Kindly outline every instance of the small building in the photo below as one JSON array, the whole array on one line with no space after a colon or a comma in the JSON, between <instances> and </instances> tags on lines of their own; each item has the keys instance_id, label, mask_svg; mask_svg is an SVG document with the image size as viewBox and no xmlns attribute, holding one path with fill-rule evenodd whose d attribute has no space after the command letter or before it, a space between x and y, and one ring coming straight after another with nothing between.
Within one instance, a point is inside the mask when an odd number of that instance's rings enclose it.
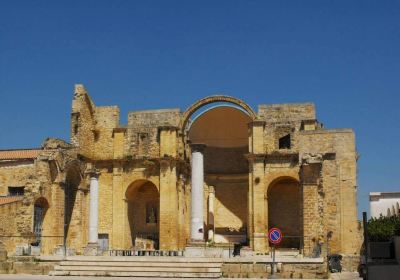
<instances>
[{"instance_id":1,"label":"small building","mask_svg":"<svg viewBox=\"0 0 400 280\"><path fill-rule=\"evenodd\" d=\"M400 216L400 192L370 192L369 196L370 204L370 214L371 218L378 218L381 216L388 216L386 217L395 216Z\"/></svg>"}]
</instances>

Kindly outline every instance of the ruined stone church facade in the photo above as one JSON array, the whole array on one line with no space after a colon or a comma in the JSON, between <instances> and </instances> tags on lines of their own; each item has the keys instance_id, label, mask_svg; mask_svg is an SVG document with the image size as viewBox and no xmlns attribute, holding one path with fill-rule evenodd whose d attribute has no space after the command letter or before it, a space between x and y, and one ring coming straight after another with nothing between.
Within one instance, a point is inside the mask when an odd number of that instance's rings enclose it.
<instances>
[{"instance_id":1,"label":"ruined stone church facade","mask_svg":"<svg viewBox=\"0 0 400 280\"><path fill-rule=\"evenodd\" d=\"M177 109L166 109L129 112L127 125L121 125L119 108L115 106L96 106L83 85L76 85L73 97L71 119L71 138L69 143L55 139L47 139L41 148L29 151L28 155L17 151L0 151L0 216L2 221L0 235L17 237L0 239L9 252L14 252L19 245L33 244L39 247L42 254L55 254L64 244L70 254L83 254L93 245L105 250L127 250L135 248L146 250L183 250L191 243L204 242L210 246L238 243L256 253L266 253L270 250L266 232L273 227L279 227L285 236L279 248L296 248L306 256L311 256L328 241L330 252L352 255L359 254L359 231L357 219L357 157L354 132L350 129L327 129L317 121L314 104L309 103L299 104L259 105L257 112L238 98L227 96L210 96L197 101L184 112ZM20 195L10 195L19 187Z\"/></svg>"}]
</instances>

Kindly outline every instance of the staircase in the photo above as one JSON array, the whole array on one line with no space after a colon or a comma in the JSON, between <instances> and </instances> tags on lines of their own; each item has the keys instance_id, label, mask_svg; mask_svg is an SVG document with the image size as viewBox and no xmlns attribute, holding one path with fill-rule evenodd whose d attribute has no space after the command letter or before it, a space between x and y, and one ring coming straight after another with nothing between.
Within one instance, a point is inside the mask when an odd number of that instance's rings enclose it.
<instances>
[{"instance_id":1,"label":"staircase","mask_svg":"<svg viewBox=\"0 0 400 280\"><path fill-rule=\"evenodd\" d=\"M221 271L222 261L217 259L199 258L169 257L97 257L76 256L70 257L63 261L49 273L53 276L98 276L131 277L137 277L150 278L154 277L173 278L220 278L222 275Z\"/></svg>"}]
</instances>

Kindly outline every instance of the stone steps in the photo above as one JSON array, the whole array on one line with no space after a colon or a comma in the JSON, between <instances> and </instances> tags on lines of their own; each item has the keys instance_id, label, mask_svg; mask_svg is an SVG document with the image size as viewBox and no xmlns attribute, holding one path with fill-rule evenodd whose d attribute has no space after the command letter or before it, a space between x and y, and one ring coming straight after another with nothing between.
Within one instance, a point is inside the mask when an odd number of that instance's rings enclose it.
<instances>
[{"instance_id":1,"label":"stone steps","mask_svg":"<svg viewBox=\"0 0 400 280\"><path fill-rule=\"evenodd\" d=\"M103 266L105 265L98 266L90 265L92 266L84 265L66 265L62 266L56 266L55 269L60 271L63 270L72 271L70 270L81 271L90 270L96 271L100 271L105 270L105 267L107 267L107 271L124 271L129 272L134 271L139 272L145 270L148 272L156 272L160 271L167 272L173 272L177 270L177 266L156 266L152 265L152 266L148 265L144 266ZM191 266L190 267L184 266L186 267L179 267L179 272L191 272L195 270L197 272L217 272L221 271L219 267L198 267L200 266L195 267Z\"/></svg>"},{"instance_id":2,"label":"stone steps","mask_svg":"<svg viewBox=\"0 0 400 280\"><path fill-rule=\"evenodd\" d=\"M174 257L69 257L66 261L62 261L49 274L53 276L103 276L126 277L141 277L150 278L154 277L173 278L221 278L221 274L222 260L209 259Z\"/></svg>"},{"instance_id":3,"label":"stone steps","mask_svg":"<svg viewBox=\"0 0 400 280\"><path fill-rule=\"evenodd\" d=\"M130 277L153 278L193 278L197 279L201 278L205 278L209 279L214 278L221 278L221 273L202 273L194 272L190 273L174 272L133 272L113 271L109 271L103 270L105 271L54 271L49 274L52 276L92 276L115 277Z\"/></svg>"}]
</instances>

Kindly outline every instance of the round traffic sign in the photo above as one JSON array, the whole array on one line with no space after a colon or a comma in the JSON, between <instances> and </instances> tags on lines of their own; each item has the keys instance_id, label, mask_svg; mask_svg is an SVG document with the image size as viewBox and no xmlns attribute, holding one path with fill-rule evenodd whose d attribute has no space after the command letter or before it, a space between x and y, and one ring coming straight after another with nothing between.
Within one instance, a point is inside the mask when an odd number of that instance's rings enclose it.
<instances>
[{"instance_id":1,"label":"round traffic sign","mask_svg":"<svg viewBox=\"0 0 400 280\"><path fill-rule=\"evenodd\" d=\"M268 233L268 237L270 242L274 244L279 244L282 240L283 235L282 234L281 230L277 228L271 228Z\"/></svg>"}]
</instances>

